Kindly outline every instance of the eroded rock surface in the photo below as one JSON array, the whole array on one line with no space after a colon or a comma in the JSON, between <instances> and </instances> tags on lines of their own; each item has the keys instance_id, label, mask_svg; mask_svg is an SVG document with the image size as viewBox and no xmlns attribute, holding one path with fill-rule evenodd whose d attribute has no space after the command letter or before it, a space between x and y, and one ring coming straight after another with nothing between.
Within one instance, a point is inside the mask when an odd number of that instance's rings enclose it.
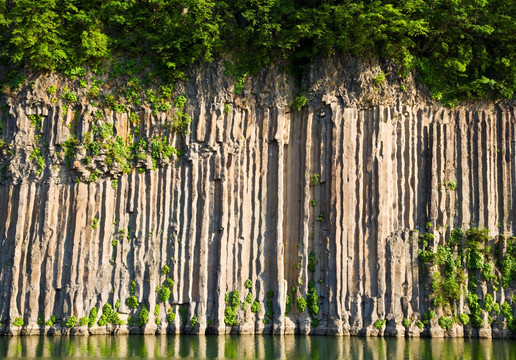
<instances>
[{"instance_id":1,"label":"eroded rock surface","mask_svg":"<svg viewBox=\"0 0 516 360\"><path fill-rule=\"evenodd\" d=\"M9 107L1 112L4 142L14 145L8 173L0 184L0 309L1 333L127 333L128 325L65 328L60 322L72 315L84 318L95 305L101 314L102 305L120 300L120 319L139 314L124 303L131 294L130 283L136 281L135 297L149 309L149 324L142 329L133 327L132 332L256 333L379 334L398 336L511 336L504 322L478 330L456 325L448 333L441 329L435 318L424 331L414 324L429 308L428 289L417 260L418 237L430 221L437 245L453 228L477 226L512 235L515 224L515 122L514 105L488 103L448 109L431 102L409 77L403 80L407 90L400 91L400 80L388 76L386 84L376 89L372 78L379 69L376 64L334 59L319 62L304 79L309 104L297 112L289 107L298 91L293 81L275 70L264 71L247 81L243 95L237 96L220 63L196 70L181 90L189 98L185 110L192 118L188 134L172 141L186 153L174 161L164 161L153 171L150 160L141 160L140 170L124 175L121 169L100 163L84 166L80 150L73 166L65 166L62 145L74 132L79 140L91 129L94 107L85 99L63 113L62 103L52 104L39 89L8 99ZM301 313L291 300L291 311L285 316L287 295L295 285L297 296L306 297L309 281L314 281L319 298L319 324L316 328L307 309ZM259 313L237 307L238 326L225 326L226 291L239 290L242 303L249 292L261 305ZM28 115L42 115L45 168L40 176L29 156L33 149L35 132ZM151 138L170 114L153 115L149 109L137 110L142 134ZM131 110L126 114L110 114L101 121L114 124L115 133L125 139L135 125L128 120ZM155 289L169 277L174 280L169 301L161 302ZM59 320L55 327L37 326L39 314L46 320L54 313ZM511 298L511 290L500 287L493 295L500 303ZM267 316L267 291L272 290L272 319ZM166 315L171 306L177 314L174 323L167 322ZM387 319L386 327L379 332L373 325L379 319ZM100 169L99 179L91 183L87 178L94 169ZM155 325L154 304L160 304L160 325ZM22 328L11 325L17 316L25 320ZM182 324L179 308L185 308L187 324ZM310 270L310 252L315 252L315 269ZM458 312L468 311L464 300L460 301ZM40 78L42 90L53 80ZM412 319L408 329L401 325L403 318ZM195 314L199 322L192 328L189 321ZM160 271L165 264L171 269L166 276ZM478 287L479 299L489 289ZM243 284L250 278L253 286L248 290Z\"/></svg>"}]
</instances>

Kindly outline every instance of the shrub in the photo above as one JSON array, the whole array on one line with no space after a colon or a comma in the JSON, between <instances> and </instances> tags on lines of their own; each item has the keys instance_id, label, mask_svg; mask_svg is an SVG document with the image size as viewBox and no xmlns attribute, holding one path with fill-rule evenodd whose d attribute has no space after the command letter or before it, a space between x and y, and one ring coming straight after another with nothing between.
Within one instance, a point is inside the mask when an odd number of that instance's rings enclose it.
<instances>
[{"instance_id":1,"label":"shrub","mask_svg":"<svg viewBox=\"0 0 516 360\"><path fill-rule=\"evenodd\" d=\"M315 185L319 184L320 179L320 175L318 173L314 173L311 177L310 179L310 183L311 185Z\"/></svg>"},{"instance_id":2,"label":"shrub","mask_svg":"<svg viewBox=\"0 0 516 360\"><path fill-rule=\"evenodd\" d=\"M165 286L169 287L167 288L171 288L173 287L175 283L172 279L168 278L167 277Z\"/></svg>"},{"instance_id":3,"label":"shrub","mask_svg":"<svg viewBox=\"0 0 516 360\"><path fill-rule=\"evenodd\" d=\"M301 297L298 297L296 301L296 303L297 307L300 312L304 312L304 311L306 308L307 304L305 299Z\"/></svg>"},{"instance_id":4,"label":"shrub","mask_svg":"<svg viewBox=\"0 0 516 360\"><path fill-rule=\"evenodd\" d=\"M245 283L245 288L250 289L251 289L252 285L252 281L251 279L247 279Z\"/></svg>"},{"instance_id":5,"label":"shrub","mask_svg":"<svg viewBox=\"0 0 516 360\"><path fill-rule=\"evenodd\" d=\"M291 106L291 108L298 111L306 105L308 101L308 98L302 95L297 95L294 100L294 101Z\"/></svg>"},{"instance_id":6,"label":"shrub","mask_svg":"<svg viewBox=\"0 0 516 360\"><path fill-rule=\"evenodd\" d=\"M251 306L251 310L253 313L257 313L258 312L261 310L261 306L260 304L256 299Z\"/></svg>"},{"instance_id":7,"label":"shrub","mask_svg":"<svg viewBox=\"0 0 516 360\"><path fill-rule=\"evenodd\" d=\"M56 324L57 320L56 316L54 315L56 314L52 314L50 318L46 323L47 326L52 326Z\"/></svg>"},{"instance_id":8,"label":"shrub","mask_svg":"<svg viewBox=\"0 0 516 360\"><path fill-rule=\"evenodd\" d=\"M224 321L227 326L239 325L236 319L236 312L233 308L229 307L227 307L225 308L224 317Z\"/></svg>"},{"instance_id":9,"label":"shrub","mask_svg":"<svg viewBox=\"0 0 516 360\"><path fill-rule=\"evenodd\" d=\"M18 317L14 319L13 324L15 326L20 327L24 325L24 320L21 318Z\"/></svg>"},{"instance_id":10,"label":"shrub","mask_svg":"<svg viewBox=\"0 0 516 360\"><path fill-rule=\"evenodd\" d=\"M140 327L147 324L149 319L149 312L146 306L143 306L140 311L138 316L138 320L137 325Z\"/></svg>"},{"instance_id":11,"label":"shrub","mask_svg":"<svg viewBox=\"0 0 516 360\"><path fill-rule=\"evenodd\" d=\"M174 309L170 308L167 313L167 320L169 323L173 323L175 321L176 315L173 311L173 310Z\"/></svg>"},{"instance_id":12,"label":"shrub","mask_svg":"<svg viewBox=\"0 0 516 360\"><path fill-rule=\"evenodd\" d=\"M486 294L484 298L484 305L483 303L484 308L487 312L491 312L493 309L493 307L494 303L493 298L491 294Z\"/></svg>"},{"instance_id":13,"label":"shrub","mask_svg":"<svg viewBox=\"0 0 516 360\"><path fill-rule=\"evenodd\" d=\"M452 318L445 316L443 316L439 318L438 322L442 329L443 328L445 330L449 330L451 327L453 323Z\"/></svg>"},{"instance_id":14,"label":"shrub","mask_svg":"<svg viewBox=\"0 0 516 360\"><path fill-rule=\"evenodd\" d=\"M163 302L167 301L169 298L171 294L171 290L167 287L166 286L162 286L159 291L160 300Z\"/></svg>"},{"instance_id":15,"label":"shrub","mask_svg":"<svg viewBox=\"0 0 516 360\"><path fill-rule=\"evenodd\" d=\"M386 324L387 320L385 319L379 319L374 323L374 327L378 329L379 330L381 330Z\"/></svg>"},{"instance_id":16,"label":"shrub","mask_svg":"<svg viewBox=\"0 0 516 360\"><path fill-rule=\"evenodd\" d=\"M470 319L468 315L464 313L460 313L458 317L461 324L465 326L466 325L469 323Z\"/></svg>"},{"instance_id":17,"label":"shrub","mask_svg":"<svg viewBox=\"0 0 516 360\"><path fill-rule=\"evenodd\" d=\"M134 280L132 280L130 284L130 290L131 294L134 294L136 286L136 284Z\"/></svg>"},{"instance_id":18,"label":"shrub","mask_svg":"<svg viewBox=\"0 0 516 360\"><path fill-rule=\"evenodd\" d=\"M139 308L137 307L141 304L139 304L136 297L133 295L131 295L126 301L126 305L133 309Z\"/></svg>"},{"instance_id":19,"label":"shrub","mask_svg":"<svg viewBox=\"0 0 516 360\"><path fill-rule=\"evenodd\" d=\"M170 271L170 267L169 269L168 265L164 265L161 270L161 272L163 275L167 275Z\"/></svg>"},{"instance_id":20,"label":"shrub","mask_svg":"<svg viewBox=\"0 0 516 360\"><path fill-rule=\"evenodd\" d=\"M197 315L194 315L190 321L190 327L193 328L195 327L198 322L198 320Z\"/></svg>"},{"instance_id":21,"label":"shrub","mask_svg":"<svg viewBox=\"0 0 516 360\"><path fill-rule=\"evenodd\" d=\"M88 317L84 317L80 318L80 319L78 323L78 326L84 326L88 325L89 319Z\"/></svg>"},{"instance_id":22,"label":"shrub","mask_svg":"<svg viewBox=\"0 0 516 360\"><path fill-rule=\"evenodd\" d=\"M402 321L402 325L405 327L409 327L410 325L410 320L406 318L405 317Z\"/></svg>"},{"instance_id":23,"label":"shrub","mask_svg":"<svg viewBox=\"0 0 516 360\"><path fill-rule=\"evenodd\" d=\"M77 322L77 320L76 316L71 316L65 323L66 327L70 328L74 327Z\"/></svg>"}]
</instances>

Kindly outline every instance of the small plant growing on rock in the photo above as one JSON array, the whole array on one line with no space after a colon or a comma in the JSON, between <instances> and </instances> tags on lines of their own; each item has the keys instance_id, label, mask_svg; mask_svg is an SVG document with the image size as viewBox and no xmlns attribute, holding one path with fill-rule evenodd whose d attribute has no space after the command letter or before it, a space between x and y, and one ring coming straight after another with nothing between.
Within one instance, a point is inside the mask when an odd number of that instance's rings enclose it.
<instances>
[{"instance_id":1,"label":"small plant growing on rock","mask_svg":"<svg viewBox=\"0 0 516 360\"><path fill-rule=\"evenodd\" d=\"M168 265L164 265L161 270L161 272L163 275L167 275L170 271L170 269Z\"/></svg>"},{"instance_id":2,"label":"small plant growing on rock","mask_svg":"<svg viewBox=\"0 0 516 360\"><path fill-rule=\"evenodd\" d=\"M171 288L173 287L175 283L172 279L168 278L167 277L166 282L164 286L168 286L166 287Z\"/></svg>"},{"instance_id":3,"label":"small plant growing on rock","mask_svg":"<svg viewBox=\"0 0 516 360\"><path fill-rule=\"evenodd\" d=\"M198 322L198 320L197 315L194 315L190 321L190 327L193 328L195 327Z\"/></svg>"},{"instance_id":4,"label":"small plant growing on rock","mask_svg":"<svg viewBox=\"0 0 516 360\"><path fill-rule=\"evenodd\" d=\"M169 323L173 323L175 321L176 315L173 311L173 310L174 309L170 308L167 313L167 320Z\"/></svg>"},{"instance_id":5,"label":"small plant growing on rock","mask_svg":"<svg viewBox=\"0 0 516 360\"><path fill-rule=\"evenodd\" d=\"M132 280L130 286L130 290L131 294L134 294L136 286L136 284L134 280Z\"/></svg>"},{"instance_id":6,"label":"small plant growing on rock","mask_svg":"<svg viewBox=\"0 0 516 360\"><path fill-rule=\"evenodd\" d=\"M407 328L408 327L410 326L410 320L406 318L405 317L402 321L402 325Z\"/></svg>"},{"instance_id":7,"label":"small plant growing on rock","mask_svg":"<svg viewBox=\"0 0 516 360\"><path fill-rule=\"evenodd\" d=\"M57 320L56 316L53 313L50 318L46 323L47 326L54 326L56 324Z\"/></svg>"},{"instance_id":8,"label":"small plant growing on rock","mask_svg":"<svg viewBox=\"0 0 516 360\"><path fill-rule=\"evenodd\" d=\"M57 88L55 85L54 85L50 86L50 87L46 89L47 94L52 95L56 92Z\"/></svg>"},{"instance_id":9,"label":"small plant growing on rock","mask_svg":"<svg viewBox=\"0 0 516 360\"><path fill-rule=\"evenodd\" d=\"M256 299L251 306L251 310L253 313L257 313L258 312L261 310L261 306L260 304Z\"/></svg>"},{"instance_id":10,"label":"small plant growing on rock","mask_svg":"<svg viewBox=\"0 0 516 360\"><path fill-rule=\"evenodd\" d=\"M96 229L98 226L98 220L97 218L93 218L92 221L92 229Z\"/></svg>"},{"instance_id":11,"label":"small plant growing on rock","mask_svg":"<svg viewBox=\"0 0 516 360\"><path fill-rule=\"evenodd\" d=\"M386 324L387 320L385 319L379 319L374 323L374 327L378 329L379 330L381 330Z\"/></svg>"},{"instance_id":12,"label":"small plant growing on rock","mask_svg":"<svg viewBox=\"0 0 516 360\"><path fill-rule=\"evenodd\" d=\"M137 298L133 295L131 295L126 301L126 305L131 308L134 309L138 308L140 304L138 303Z\"/></svg>"},{"instance_id":13,"label":"small plant growing on rock","mask_svg":"<svg viewBox=\"0 0 516 360\"><path fill-rule=\"evenodd\" d=\"M464 325L464 326L468 324L470 320L469 315L465 313L460 313L458 317L460 324Z\"/></svg>"},{"instance_id":14,"label":"small plant growing on rock","mask_svg":"<svg viewBox=\"0 0 516 360\"><path fill-rule=\"evenodd\" d=\"M87 325L89 320L88 317L84 317L80 318L80 319L78 323L78 326L85 326Z\"/></svg>"},{"instance_id":15,"label":"small plant growing on rock","mask_svg":"<svg viewBox=\"0 0 516 360\"><path fill-rule=\"evenodd\" d=\"M71 328L75 326L77 322L77 318L76 316L72 316L65 322L65 326L69 328Z\"/></svg>"},{"instance_id":16,"label":"small plant growing on rock","mask_svg":"<svg viewBox=\"0 0 516 360\"><path fill-rule=\"evenodd\" d=\"M169 298L171 294L171 290L167 287L165 286L161 286L158 292L160 297L160 299L162 302L166 302Z\"/></svg>"},{"instance_id":17,"label":"small plant growing on rock","mask_svg":"<svg viewBox=\"0 0 516 360\"><path fill-rule=\"evenodd\" d=\"M294 100L291 106L291 108L298 111L305 106L308 102L308 98L302 95L297 95Z\"/></svg>"},{"instance_id":18,"label":"small plant growing on rock","mask_svg":"<svg viewBox=\"0 0 516 360\"><path fill-rule=\"evenodd\" d=\"M438 322L442 329L443 328L445 330L449 330L451 327L453 323L453 322L452 318L445 316L443 316L439 318Z\"/></svg>"},{"instance_id":19,"label":"small plant growing on rock","mask_svg":"<svg viewBox=\"0 0 516 360\"><path fill-rule=\"evenodd\" d=\"M298 297L296 301L296 303L297 307L300 312L304 312L304 309L305 311L307 305L306 300L302 297Z\"/></svg>"},{"instance_id":20,"label":"small plant growing on rock","mask_svg":"<svg viewBox=\"0 0 516 360\"><path fill-rule=\"evenodd\" d=\"M318 184L319 184L320 180L320 175L318 173L314 173L311 177L310 180L310 184L314 186Z\"/></svg>"},{"instance_id":21,"label":"small plant growing on rock","mask_svg":"<svg viewBox=\"0 0 516 360\"><path fill-rule=\"evenodd\" d=\"M21 318L18 317L14 319L13 324L15 326L20 327L24 325L24 320Z\"/></svg>"},{"instance_id":22,"label":"small plant growing on rock","mask_svg":"<svg viewBox=\"0 0 516 360\"><path fill-rule=\"evenodd\" d=\"M250 289L251 289L252 285L252 281L251 279L247 279L245 283L245 288Z\"/></svg>"},{"instance_id":23,"label":"small plant growing on rock","mask_svg":"<svg viewBox=\"0 0 516 360\"><path fill-rule=\"evenodd\" d=\"M138 317L138 321L137 323L139 327L140 327L147 324L149 319L149 313L147 308L145 307L147 306L143 306L139 313Z\"/></svg>"},{"instance_id":24,"label":"small plant growing on rock","mask_svg":"<svg viewBox=\"0 0 516 360\"><path fill-rule=\"evenodd\" d=\"M373 80L376 86L378 87L383 86L386 80L386 75L382 72L379 73L379 74L374 77L373 76Z\"/></svg>"}]
</instances>

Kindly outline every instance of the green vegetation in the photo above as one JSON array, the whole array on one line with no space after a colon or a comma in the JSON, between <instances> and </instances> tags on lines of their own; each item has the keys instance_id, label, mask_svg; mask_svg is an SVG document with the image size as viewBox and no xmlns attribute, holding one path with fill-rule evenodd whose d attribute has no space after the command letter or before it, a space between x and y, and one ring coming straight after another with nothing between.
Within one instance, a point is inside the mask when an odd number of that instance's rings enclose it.
<instances>
[{"instance_id":1,"label":"green vegetation","mask_svg":"<svg viewBox=\"0 0 516 360\"><path fill-rule=\"evenodd\" d=\"M292 108L293 109L298 111L306 105L308 101L308 98L302 95L297 95L294 100L294 101L291 106Z\"/></svg>"},{"instance_id":2,"label":"green vegetation","mask_svg":"<svg viewBox=\"0 0 516 360\"><path fill-rule=\"evenodd\" d=\"M442 329L443 328L445 330L449 330L451 327L453 323L453 322L452 318L445 316L443 316L439 318L438 322Z\"/></svg>"},{"instance_id":3,"label":"green vegetation","mask_svg":"<svg viewBox=\"0 0 516 360\"><path fill-rule=\"evenodd\" d=\"M379 330L381 330L386 324L387 320L385 319L379 319L374 323L374 327L378 329Z\"/></svg>"},{"instance_id":4,"label":"green vegetation","mask_svg":"<svg viewBox=\"0 0 516 360\"><path fill-rule=\"evenodd\" d=\"M174 309L170 308L167 313L167 320L169 323L173 323L175 321L176 315L173 310Z\"/></svg>"},{"instance_id":5,"label":"green vegetation","mask_svg":"<svg viewBox=\"0 0 516 360\"><path fill-rule=\"evenodd\" d=\"M135 293L136 285L136 283L133 279L130 284L130 293L133 294Z\"/></svg>"},{"instance_id":6,"label":"green vegetation","mask_svg":"<svg viewBox=\"0 0 516 360\"><path fill-rule=\"evenodd\" d=\"M198 322L198 320L197 315L194 315L190 321L190 327L193 328L195 327Z\"/></svg>"},{"instance_id":7,"label":"green vegetation","mask_svg":"<svg viewBox=\"0 0 516 360\"><path fill-rule=\"evenodd\" d=\"M76 316L72 316L65 322L65 326L69 328L71 328L75 326L77 322L78 321Z\"/></svg>"},{"instance_id":8,"label":"green vegetation","mask_svg":"<svg viewBox=\"0 0 516 360\"><path fill-rule=\"evenodd\" d=\"M49 326L53 326L57 323L57 319L55 315L56 314L52 314L49 320L47 320L46 325Z\"/></svg>"},{"instance_id":9,"label":"green vegetation","mask_svg":"<svg viewBox=\"0 0 516 360\"><path fill-rule=\"evenodd\" d=\"M138 303L137 298L133 295L130 296L130 297L126 299L126 305L129 307L134 309L138 308L140 304Z\"/></svg>"},{"instance_id":10,"label":"green vegetation","mask_svg":"<svg viewBox=\"0 0 516 360\"><path fill-rule=\"evenodd\" d=\"M169 288L169 289L173 287L175 283L172 279L168 278L167 277L165 284L163 285Z\"/></svg>"},{"instance_id":11,"label":"green vegetation","mask_svg":"<svg viewBox=\"0 0 516 360\"><path fill-rule=\"evenodd\" d=\"M247 76L261 68L288 59L286 70L295 75L302 73L305 64L315 57L341 53L364 57L390 58L399 64L402 77L410 70L417 69L421 81L429 85L433 97L451 105L457 104L458 99L511 98L516 87L516 66L514 46L516 42L515 2L510 0L473 0L467 3L448 1L336 1L313 2L287 0L259 1L212 0L167 2L163 1L139 2L67 0L0 1L0 53L6 61L37 70L63 70L71 80L86 76L85 63L98 74L108 70L111 77L130 76L145 72L145 79L152 80L156 74L170 82L185 78L185 70L196 61L210 61L216 57L232 55L235 63L228 73L235 77L235 92L241 95ZM22 74L16 72L5 75L4 83L12 89L17 89L25 79ZM111 59L116 55L129 59L137 58L144 53L146 59L139 61L130 60L123 62ZM379 87L384 81L379 74L373 81ZM87 82L80 78L79 86L87 86Z\"/></svg>"},{"instance_id":12,"label":"green vegetation","mask_svg":"<svg viewBox=\"0 0 516 360\"><path fill-rule=\"evenodd\" d=\"M298 309L300 312L304 312L304 309L305 311L307 305L306 300L302 297L298 297L296 300L296 304Z\"/></svg>"},{"instance_id":13,"label":"green vegetation","mask_svg":"<svg viewBox=\"0 0 516 360\"><path fill-rule=\"evenodd\" d=\"M158 292L160 300L163 302L166 302L169 298L171 294L171 290L166 286L158 286L157 292Z\"/></svg>"},{"instance_id":14,"label":"green vegetation","mask_svg":"<svg viewBox=\"0 0 516 360\"><path fill-rule=\"evenodd\" d=\"M402 321L402 325L407 328L408 327L410 326L410 320L406 318L405 317Z\"/></svg>"},{"instance_id":15,"label":"green vegetation","mask_svg":"<svg viewBox=\"0 0 516 360\"><path fill-rule=\"evenodd\" d=\"M124 321L123 321L119 318L119 314L113 310L112 306L109 304L105 304L102 309L102 314L97 323L100 326L105 326L110 323L114 325L122 325L126 322ZM91 312L90 315L91 317Z\"/></svg>"},{"instance_id":16,"label":"green vegetation","mask_svg":"<svg viewBox=\"0 0 516 360\"><path fill-rule=\"evenodd\" d=\"M235 291L232 291L230 296L227 296L226 303L229 299L231 305L230 307L226 307L225 309L224 316L225 314L224 320L226 325L229 326L238 325L238 321L236 319L236 315L237 317L236 311L240 305L240 294L238 290L233 290Z\"/></svg>"},{"instance_id":17,"label":"green vegetation","mask_svg":"<svg viewBox=\"0 0 516 360\"><path fill-rule=\"evenodd\" d=\"M161 272L163 275L167 275L170 271L170 267L169 269L168 265L164 265L161 270Z\"/></svg>"},{"instance_id":18,"label":"green vegetation","mask_svg":"<svg viewBox=\"0 0 516 360\"><path fill-rule=\"evenodd\" d=\"M146 306L144 305L141 309L138 315L138 319L137 324L140 328L141 327L147 324L149 319L149 312Z\"/></svg>"},{"instance_id":19,"label":"green vegetation","mask_svg":"<svg viewBox=\"0 0 516 360\"><path fill-rule=\"evenodd\" d=\"M260 311L261 309L261 307L260 303L256 300L252 303L251 307L251 311L254 313L256 313Z\"/></svg>"},{"instance_id":20,"label":"green vegetation","mask_svg":"<svg viewBox=\"0 0 516 360\"><path fill-rule=\"evenodd\" d=\"M470 319L468 315L464 313L460 313L458 317L459 321L462 325L467 325L469 323Z\"/></svg>"},{"instance_id":21,"label":"green vegetation","mask_svg":"<svg viewBox=\"0 0 516 360\"><path fill-rule=\"evenodd\" d=\"M244 288L251 289L252 287L252 281L251 279L247 279L244 285L246 287Z\"/></svg>"},{"instance_id":22,"label":"green vegetation","mask_svg":"<svg viewBox=\"0 0 516 360\"><path fill-rule=\"evenodd\" d=\"M24 325L24 320L21 318L18 317L14 319L13 324L15 326L20 327Z\"/></svg>"}]
</instances>

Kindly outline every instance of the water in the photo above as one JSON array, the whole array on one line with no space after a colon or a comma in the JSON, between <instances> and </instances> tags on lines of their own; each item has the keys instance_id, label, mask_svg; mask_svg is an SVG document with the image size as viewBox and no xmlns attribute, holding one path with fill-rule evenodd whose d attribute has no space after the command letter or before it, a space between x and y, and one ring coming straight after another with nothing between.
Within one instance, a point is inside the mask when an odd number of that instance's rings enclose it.
<instances>
[{"instance_id":1,"label":"water","mask_svg":"<svg viewBox=\"0 0 516 360\"><path fill-rule=\"evenodd\" d=\"M512 340L433 339L361 338L353 337L263 336L200 336L149 335L143 336L132 335L128 336L48 337L0 337L0 358L19 359L114 359L168 359L172 358L195 359L364 359L516 359L516 341Z\"/></svg>"}]
</instances>

